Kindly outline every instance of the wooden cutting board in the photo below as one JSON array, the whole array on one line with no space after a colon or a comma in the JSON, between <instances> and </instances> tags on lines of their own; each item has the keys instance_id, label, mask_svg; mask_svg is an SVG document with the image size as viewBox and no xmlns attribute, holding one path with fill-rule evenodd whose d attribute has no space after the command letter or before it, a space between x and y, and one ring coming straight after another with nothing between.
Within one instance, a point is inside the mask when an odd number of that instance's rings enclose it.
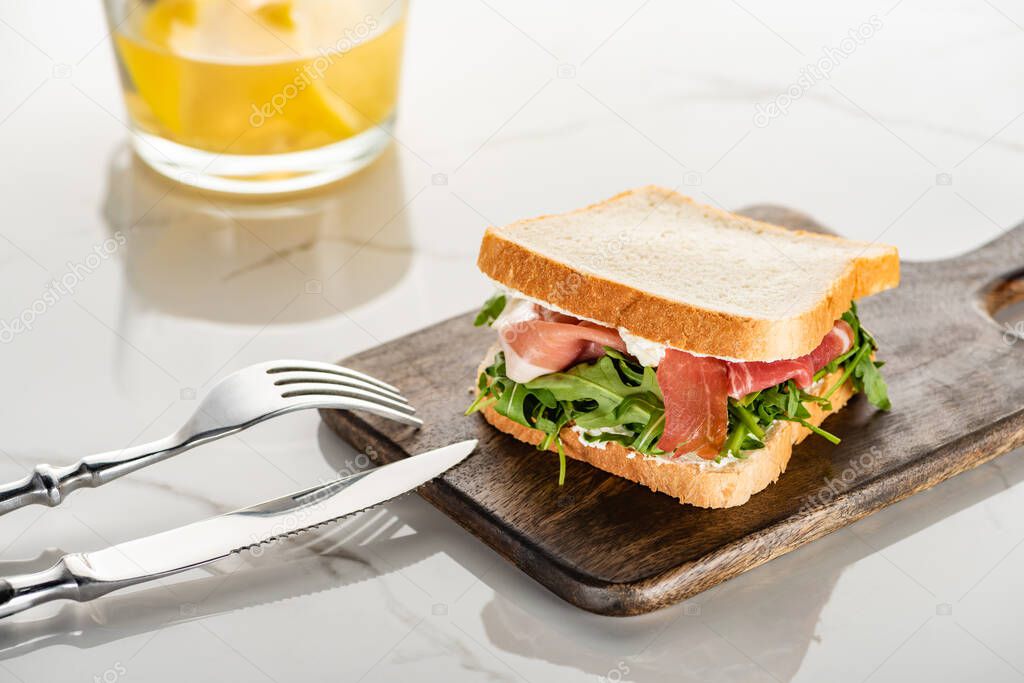
<instances>
[{"instance_id":1,"label":"wooden cutting board","mask_svg":"<svg viewBox=\"0 0 1024 683\"><path fill-rule=\"evenodd\" d=\"M481 358L494 339L494 330L473 328L469 313L341 361L400 387L426 422L418 431L363 414L323 411L324 421L357 449L384 463L464 439L479 438L479 449L462 465L419 490L420 495L560 597L587 610L612 616L643 613L678 602L1024 443L1024 339L991 317L995 310L1024 298L1024 259L1024 223L974 252L944 262L904 263L900 288L861 301L861 318L878 339L893 406L890 413L878 413L860 396L824 425L843 440L837 447L813 436L796 448L785 475L742 507L720 510L697 509L569 458L565 486L557 486L558 460L489 427L480 416L463 417ZM774 207L756 207L747 214L793 227L813 227L805 216Z\"/></svg>"}]
</instances>

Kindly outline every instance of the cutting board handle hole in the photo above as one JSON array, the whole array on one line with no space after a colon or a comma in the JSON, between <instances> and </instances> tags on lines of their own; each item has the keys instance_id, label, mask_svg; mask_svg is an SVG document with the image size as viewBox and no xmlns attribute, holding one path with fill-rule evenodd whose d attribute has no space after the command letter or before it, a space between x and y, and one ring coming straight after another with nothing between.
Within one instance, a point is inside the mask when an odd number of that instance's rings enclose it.
<instances>
[{"instance_id":1,"label":"cutting board handle hole","mask_svg":"<svg viewBox=\"0 0 1024 683\"><path fill-rule=\"evenodd\" d=\"M1002 327L1024 337L1024 268L995 279L983 288L981 299L983 310Z\"/></svg>"}]
</instances>

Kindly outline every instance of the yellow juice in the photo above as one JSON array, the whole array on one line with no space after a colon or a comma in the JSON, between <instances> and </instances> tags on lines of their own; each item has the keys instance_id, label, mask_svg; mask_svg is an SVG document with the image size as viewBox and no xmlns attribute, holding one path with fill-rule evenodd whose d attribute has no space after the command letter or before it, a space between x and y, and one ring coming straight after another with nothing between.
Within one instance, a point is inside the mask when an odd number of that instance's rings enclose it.
<instances>
[{"instance_id":1,"label":"yellow juice","mask_svg":"<svg viewBox=\"0 0 1024 683\"><path fill-rule=\"evenodd\" d=\"M115 31L115 41L122 68L127 108L138 130L187 146L218 154L275 154L308 150L343 141L391 118L396 104L404 26L404 0L389 3L349 0L157 0L140 4Z\"/></svg>"}]
</instances>

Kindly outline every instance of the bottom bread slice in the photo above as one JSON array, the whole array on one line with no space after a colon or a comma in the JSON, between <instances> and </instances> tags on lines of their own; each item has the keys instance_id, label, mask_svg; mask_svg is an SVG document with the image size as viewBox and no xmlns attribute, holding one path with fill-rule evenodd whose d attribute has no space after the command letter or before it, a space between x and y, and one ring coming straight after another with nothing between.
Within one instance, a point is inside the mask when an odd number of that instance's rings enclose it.
<instances>
[{"instance_id":1,"label":"bottom bread slice","mask_svg":"<svg viewBox=\"0 0 1024 683\"><path fill-rule=\"evenodd\" d=\"M676 461L648 458L620 444L608 442L601 448L584 443L579 433L569 427L562 428L560 436L566 455L610 473L644 485L655 491L675 497L682 503L709 508L726 508L744 504L755 494L775 482L786 469L794 447L810 434L810 430L797 423L779 420L773 424L767 435L764 448L750 453L745 460L734 459L722 465L685 460ZM543 432L519 424L488 407L480 412L491 425L521 441L537 446L545 436ZM827 411L816 404L806 405L810 414L809 423L818 426L830 415L841 409L855 392L849 380L830 397L832 411ZM824 377L819 386L825 391L841 378L842 372L838 371ZM490 353L482 368L491 364ZM553 444L549 450L557 453L557 447Z\"/></svg>"}]
</instances>

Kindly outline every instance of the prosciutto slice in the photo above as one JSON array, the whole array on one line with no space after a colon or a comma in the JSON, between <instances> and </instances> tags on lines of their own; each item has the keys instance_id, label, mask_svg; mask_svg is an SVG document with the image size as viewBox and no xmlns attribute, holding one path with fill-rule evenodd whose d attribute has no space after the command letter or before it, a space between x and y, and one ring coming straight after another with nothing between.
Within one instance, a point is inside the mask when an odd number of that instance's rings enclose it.
<instances>
[{"instance_id":1,"label":"prosciutto slice","mask_svg":"<svg viewBox=\"0 0 1024 683\"><path fill-rule=\"evenodd\" d=\"M850 350L854 340L854 332L850 325L843 320L838 320L833 328L826 336L816 349L809 354L811 362L816 372L822 368L834 359Z\"/></svg>"},{"instance_id":2,"label":"prosciutto slice","mask_svg":"<svg viewBox=\"0 0 1024 683\"><path fill-rule=\"evenodd\" d=\"M617 331L565 315L551 312L529 302L522 301L513 303L495 322L501 347L505 355L507 376L515 382L526 383L542 375L560 371L577 363L603 356L605 345L626 352L626 347Z\"/></svg>"},{"instance_id":3,"label":"prosciutto slice","mask_svg":"<svg viewBox=\"0 0 1024 683\"><path fill-rule=\"evenodd\" d=\"M812 385L814 374L834 359L850 349L853 342L853 330L845 321L839 320L822 341L810 354L794 359L769 362L727 362L729 377L729 396L736 398L794 379L798 387L805 389Z\"/></svg>"},{"instance_id":4,"label":"prosciutto slice","mask_svg":"<svg viewBox=\"0 0 1024 683\"><path fill-rule=\"evenodd\" d=\"M663 395L665 407L665 428L657 445L659 449L678 455L692 453L706 459L716 458L727 436L728 426L727 397L740 398L750 393L794 379L799 387L807 389L812 383L814 374L834 359L850 349L853 342L853 331L845 321L839 320L815 350L801 358L769 362L731 362L709 357L697 356L669 348L657 371L658 383Z\"/></svg>"},{"instance_id":5,"label":"prosciutto slice","mask_svg":"<svg viewBox=\"0 0 1024 683\"><path fill-rule=\"evenodd\" d=\"M668 349L657 370L657 380L663 395L665 407L665 427L657 446L664 451L678 454L693 453L705 459L715 459L726 437L728 428L727 395L729 385L728 368L725 362L715 358L695 356L675 349Z\"/></svg>"}]
</instances>

